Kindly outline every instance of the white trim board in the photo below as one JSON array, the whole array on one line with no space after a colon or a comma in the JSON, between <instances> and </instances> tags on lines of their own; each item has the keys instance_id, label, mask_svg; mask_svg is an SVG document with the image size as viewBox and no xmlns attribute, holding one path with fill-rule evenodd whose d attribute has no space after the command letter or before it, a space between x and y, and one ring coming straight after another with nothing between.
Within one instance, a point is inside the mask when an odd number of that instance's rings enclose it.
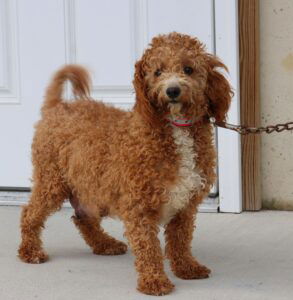
<instances>
[{"instance_id":1,"label":"white trim board","mask_svg":"<svg viewBox=\"0 0 293 300\"><path fill-rule=\"evenodd\" d=\"M0 206L18 206L27 204L29 199L30 193L31 192L25 191L0 191ZM218 212L218 198L208 198L200 205L199 210L199 212ZM65 202L63 206L64 207L71 207L69 203Z\"/></svg>"},{"instance_id":2,"label":"white trim board","mask_svg":"<svg viewBox=\"0 0 293 300\"><path fill-rule=\"evenodd\" d=\"M230 75L230 80L235 93L228 116L228 121L235 124L240 124L240 103L239 64L238 29L238 0L214 0L215 6L215 27L215 53L228 67ZM242 194L241 171L241 140L239 134L223 129L218 129L218 158L219 198L220 212L227 212L240 213L242 210Z\"/></svg>"},{"instance_id":3,"label":"white trim board","mask_svg":"<svg viewBox=\"0 0 293 300\"><path fill-rule=\"evenodd\" d=\"M28 203L29 199L31 193L28 191L0 191L0 206L20 206L24 205ZM71 207L69 203L66 201L63 206L66 207Z\"/></svg>"}]
</instances>

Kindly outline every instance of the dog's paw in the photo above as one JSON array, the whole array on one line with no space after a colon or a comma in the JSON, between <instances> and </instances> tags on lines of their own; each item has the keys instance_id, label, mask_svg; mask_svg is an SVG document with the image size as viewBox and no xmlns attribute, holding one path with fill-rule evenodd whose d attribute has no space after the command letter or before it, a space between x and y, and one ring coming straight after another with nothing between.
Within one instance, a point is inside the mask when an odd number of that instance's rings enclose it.
<instances>
[{"instance_id":1,"label":"dog's paw","mask_svg":"<svg viewBox=\"0 0 293 300\"><path fill-rule=\"evenodd\" d=\"M99 255L121 255L126 253L127 251L127 246L125 243L113 239L113 240L102 243L101 243L95 247L94 246L93 252L94 254Z\"/></svg>"},{"instance_id":2,"label":"dog's paw","mask_svg":"<svg viewBox=\"0 0 293 300\"><path fill-rule=\"evenodd\" d=\"M195 261L189 261L179 266L175 266L174 269L174 274L178 277L182 279L203 279L208 278L211 272L212 271L205 266L200 264Z\"/></svg>"},{"instance_id":3,"label":"dog's paw","mask_svg":"<svg viewBox=\"0 0 293 300\"><path fill-rule=\"evenodd\" d=\"M19 254L19 258L24 262L34 264L38 264L43 263L47 261L49 257L48 256L43 250L39 249L40 250L32 249L20 248L18 252Z\"/></svg>"},{"instance_id":4,"label":"dog's paw","mask_svg":"<svg viewBox=\"0 0 293 300\"><path fill-rule=\"evenodd\" d=\"M150 295L160 296L168 294L174 289L174 285L172 283L167 277L166 275L155 275L155 276L150 274L149 276L145 275L141 275L138 280L138 284L137 289L141 292L145 294Z\"/></svg>"}]
</instances>

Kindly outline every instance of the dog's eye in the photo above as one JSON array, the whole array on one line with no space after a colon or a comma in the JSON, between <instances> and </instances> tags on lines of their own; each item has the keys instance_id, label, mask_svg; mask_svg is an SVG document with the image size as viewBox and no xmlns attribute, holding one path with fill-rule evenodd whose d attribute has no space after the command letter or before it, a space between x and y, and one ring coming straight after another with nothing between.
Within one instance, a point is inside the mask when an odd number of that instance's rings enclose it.
<instances>
[{"instance_id":1,"label":"dog's eye","mask_svg":"<svg viewBox=\"0 0 293 300\"><path fill-rule=\"evenodd\" d=\"M162 72L161 71L160 69L157 69L154 74L156 77L160 76Z\"/></svg>"},{"instance_id":2,"label":"dog's eye","mask_svg":"<svg viewBox=\"0 0 293 300\"><path fill-rule=\"evenodd\" d=\"M190 75L193 73L193 68L189 67L184 67L183 71L184 71L185 74Z\"/></svg>"}]
</instances>

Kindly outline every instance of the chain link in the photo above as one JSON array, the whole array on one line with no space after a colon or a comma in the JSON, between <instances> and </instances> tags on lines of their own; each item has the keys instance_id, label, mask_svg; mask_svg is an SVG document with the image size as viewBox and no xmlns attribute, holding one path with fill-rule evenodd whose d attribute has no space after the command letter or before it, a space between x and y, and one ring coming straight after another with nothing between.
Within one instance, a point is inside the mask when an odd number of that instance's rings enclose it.
<instances>
[{"instance_id":1,"label":"chain link","mask_svg":"<svg viewBox=\"0 0 293 300\"><path fill-rule=\"evenodd\" d=\"M278 132L288 131L292 131L293 129L293 122L289 122L282 124L270 125L263 127L251 127L239 125L235 125L231 124L221 121L217 121L213 118L210 118L210 122L216 126L219 127L224 128L235 131L242 135L253 134L260 134L265 132L265 133L269 134L275 132L280 133Z\"/></svg>"}]
</instances>

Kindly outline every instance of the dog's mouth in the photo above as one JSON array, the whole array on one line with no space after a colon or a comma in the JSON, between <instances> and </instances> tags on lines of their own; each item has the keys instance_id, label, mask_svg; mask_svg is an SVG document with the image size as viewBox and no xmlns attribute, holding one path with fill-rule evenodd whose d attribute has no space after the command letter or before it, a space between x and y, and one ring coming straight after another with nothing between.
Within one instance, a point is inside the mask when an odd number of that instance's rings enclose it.
<instances>
[{"instance_id":1,"label":"dog's mouth","mask_svg":"<svg viewBox=\"0 0 293 300\"><path fill-rule=\"evenodd\" d=\"M179 103L179 101L175 99L173 99L169 101L170 104L174 104Z\"/></svg>"},{"instance_id":2,"label":"dog's mouth","mask_svg":"<svg viewBox=\"0 0 293 300\"><path fill-rule=\"evenodd\" d=\"M182 112L182 103L179 102L175 100L173 100L168 103L168 107L170 115L174 116L175 117L181 116Z\"/></svg>"},{"instance_id":3,"label":"dog's mouth","mask_svg":"<svg viewBox=\"0 0 293 300\"><path fill-rule=\"evenodd\" d=\"M173 125L177 127L189 127L193 125L195 121L199 120L199 118L192 116L188 110L188 106L185 106L184 103L177 101L169 101L168 106L168 112L166 115L166 119Z\"/></svg>"}]
</instances>

